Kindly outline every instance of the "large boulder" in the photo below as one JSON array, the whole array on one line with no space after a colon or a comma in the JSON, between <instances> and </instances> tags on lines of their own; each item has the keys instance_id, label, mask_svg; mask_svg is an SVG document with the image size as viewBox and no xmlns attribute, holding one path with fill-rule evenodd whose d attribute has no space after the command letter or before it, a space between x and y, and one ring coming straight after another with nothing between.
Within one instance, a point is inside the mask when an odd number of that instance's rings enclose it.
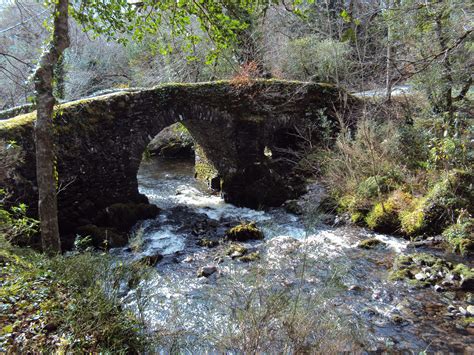
<instances>
[{"instance_id":1,"label":"large boulder","mask_svg":"<svg viewBox=\"0 0 474 355\"><path fill-rule=\"evenodd\" d=\"M194 139L186 128L180 123L176 123L164 129L149 143L148 148L150 155L154 156L159 156L167 158L182 158L193 157L194 153Z\"/></svg>"}]
</instances>

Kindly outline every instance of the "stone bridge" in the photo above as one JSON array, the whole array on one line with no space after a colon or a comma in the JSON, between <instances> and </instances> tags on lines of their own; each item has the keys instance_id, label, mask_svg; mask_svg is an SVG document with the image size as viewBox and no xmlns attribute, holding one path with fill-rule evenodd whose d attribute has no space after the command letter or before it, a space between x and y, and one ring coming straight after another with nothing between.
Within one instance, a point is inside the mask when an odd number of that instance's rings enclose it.
<instances>
[{"instance_id":1,"label":"stone bridge","mask_svg":"<svg viewBox=\"0 0 474 355\"><path fill-rule=\"evenodd\" d=\"M113 230L117 229L111 220L104 217L112 206L122 205L118 220L126 220L123 209L133 209L132 204L147 204L147 198L138 192L137 173L144 152L149 142L164 128L176 122L182 122L189 130L199 147L196 165L197 177L210 180L215 188L221 189L227 201L239 205L253 207L278 205L301 192L296 186L296 175L280 152L296 148L299 142L294 132L297 125L311 123L321 127L336 122L334 111L353 99L332 85L271 80L260 80L247 83L217 82L190 84L167 84L150 89L110 94L59 105L56 109L55 117L60 224L62 235L73 235L83 226L105 226ZM35 112L0 121L0 139L16 141L25 151L24 162L17 167L15 175L7 185L16 200L28 203L34 216L36 205L34 138ZM121 229L129 228L131 221ZM271 158L265 152L272 152Z\"/></svg>"}]
</instances>

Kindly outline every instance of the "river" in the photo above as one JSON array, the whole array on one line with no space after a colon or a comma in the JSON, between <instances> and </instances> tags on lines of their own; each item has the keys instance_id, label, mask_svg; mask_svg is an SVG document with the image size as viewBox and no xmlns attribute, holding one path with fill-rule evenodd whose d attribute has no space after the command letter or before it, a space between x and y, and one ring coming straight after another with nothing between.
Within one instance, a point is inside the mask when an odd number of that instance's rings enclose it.
<instances>
[{"instance_id":1,"label":"river","mask_svg":"<svg viewBox=\"0 0 474 355\"><path fill-rule=\"evenodd\" d=\"M204 185L194 179L192 161L154 159L142 163L138 176L140 191L164 211L154 220L143 221L135 227L135 239L130 246L113 252L128 260L137 260L146 255L162 254L164 258L137 288L125 291L122 302L146 319L150 328L162 335L160 348L164 353L178 349L190 352L214 351L249 352L257 350L267 352L297 352L309 349L329 352L345 350L388 351L469 351L473 349L473 337L447 313L448 306L457 307L466 297L453 292L436 293L432 288L418 289L401 282L387 281L392 261L398 254L411 252L407 241L399 238L377 234L351 226L329 227L310 218L297 216L278 208L261 211L233 206L224 202L219 196L211 194ZM265 240L242 243L250 253L258 253L260 260L244 262L225 254L230 243L222 241L226 230L238 221L255 221L265 236ZM357 247L358 242L369 237L374 237L386 242L386 249L364 250ZM209 277L196 277L200 267L214 265L218 270ZM213 248L199 246L198 241L204 238L221 242Z\"/></svg>"}]
</instances>

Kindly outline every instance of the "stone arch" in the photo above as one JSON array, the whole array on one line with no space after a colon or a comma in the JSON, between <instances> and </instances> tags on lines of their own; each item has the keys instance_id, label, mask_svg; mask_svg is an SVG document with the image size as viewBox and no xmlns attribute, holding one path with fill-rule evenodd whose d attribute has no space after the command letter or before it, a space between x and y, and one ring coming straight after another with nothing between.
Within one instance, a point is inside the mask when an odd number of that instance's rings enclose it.
<instances>
[{"instance_id":1,"label":"stone arch","mask_svg":"<svg viewBox=\"0 0 474 355\"><path fill-rule=\"evenodd\" d=\"M264 154L265 147L273 147L274 132L290 127L301 118L318 120L317 112L322 108L332 110L348 102L353 105L356 101L339 89L328 85L268 80L261 80L237 87L228 82L217 82L193 84L169 84L150 89L116 93L63 104L56 108L55 119L58 180L61 191L58 196L60 216L60 227L63 235L74 235L78 228L85 225L111 224L104 219L112 205L121 204L142 206L148 203L147 198L138 193L137 173L143 153L150 140L164 128L176 122L181 122L189 129L210 162L222 178L222 188L228 201L245 206L277 205L292 195L283 190L282 179L286 173L273 168ZM33 128L35 112L0 122L0 138L17 141L25 151L25 161L17 170L17 179L9 184L16 198L29 204L33 215L36 211L35 166Z\"/></svg>"}]
</instances>

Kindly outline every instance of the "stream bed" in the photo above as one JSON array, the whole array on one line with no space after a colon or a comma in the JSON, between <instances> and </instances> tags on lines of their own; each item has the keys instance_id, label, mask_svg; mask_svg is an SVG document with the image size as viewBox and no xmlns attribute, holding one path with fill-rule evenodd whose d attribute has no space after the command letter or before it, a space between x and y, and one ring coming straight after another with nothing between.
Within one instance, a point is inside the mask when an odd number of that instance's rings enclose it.
<instances>
[{"instance_id":1,"label":"stream bed","mask_svg":"<svg viewBox=\"0 0 474 355\"><path fill-rule=\"evenodd\" d=\"M299 352L310 348L325 352L346 350L428 352L435 351L474 352L474 338L472 329L461 325L463 318L447 311L473 302L472 295L458 292L436 292L431 288L415 288L403 282L389 282L388 276L393 260L399 254L414 251L404 239L374 233L351 226L331 227L307 218L291 214L280 208L259 211L227 204L219 196L211 194L204 185L193 178L193 162L157 159L142 163L138 176L140 191L163 210L156 219L141 222L135 228L135 239L129 247L113 250L114 254L130 261L148 256L163 255L163 259L155 266L155 272L141 282L139 287L124 291L122 302L145 318L151 329L167 335L162 350L166 352L176 349L193 352L228 350L232 351ZM254 221L266 236L264 240L241 243L247 250L247 254L258 255L256 260L245 262L228 254L229 242L224 241L225 231L240 221ZM356 247L360 241L373 236L387 244L383 249L366 250ZM208 277L198 277L197 272L204 267L212 267L212 274ZM202 240L215 241L213 247L201 246Z\"/></svg>"}]
</instances>

